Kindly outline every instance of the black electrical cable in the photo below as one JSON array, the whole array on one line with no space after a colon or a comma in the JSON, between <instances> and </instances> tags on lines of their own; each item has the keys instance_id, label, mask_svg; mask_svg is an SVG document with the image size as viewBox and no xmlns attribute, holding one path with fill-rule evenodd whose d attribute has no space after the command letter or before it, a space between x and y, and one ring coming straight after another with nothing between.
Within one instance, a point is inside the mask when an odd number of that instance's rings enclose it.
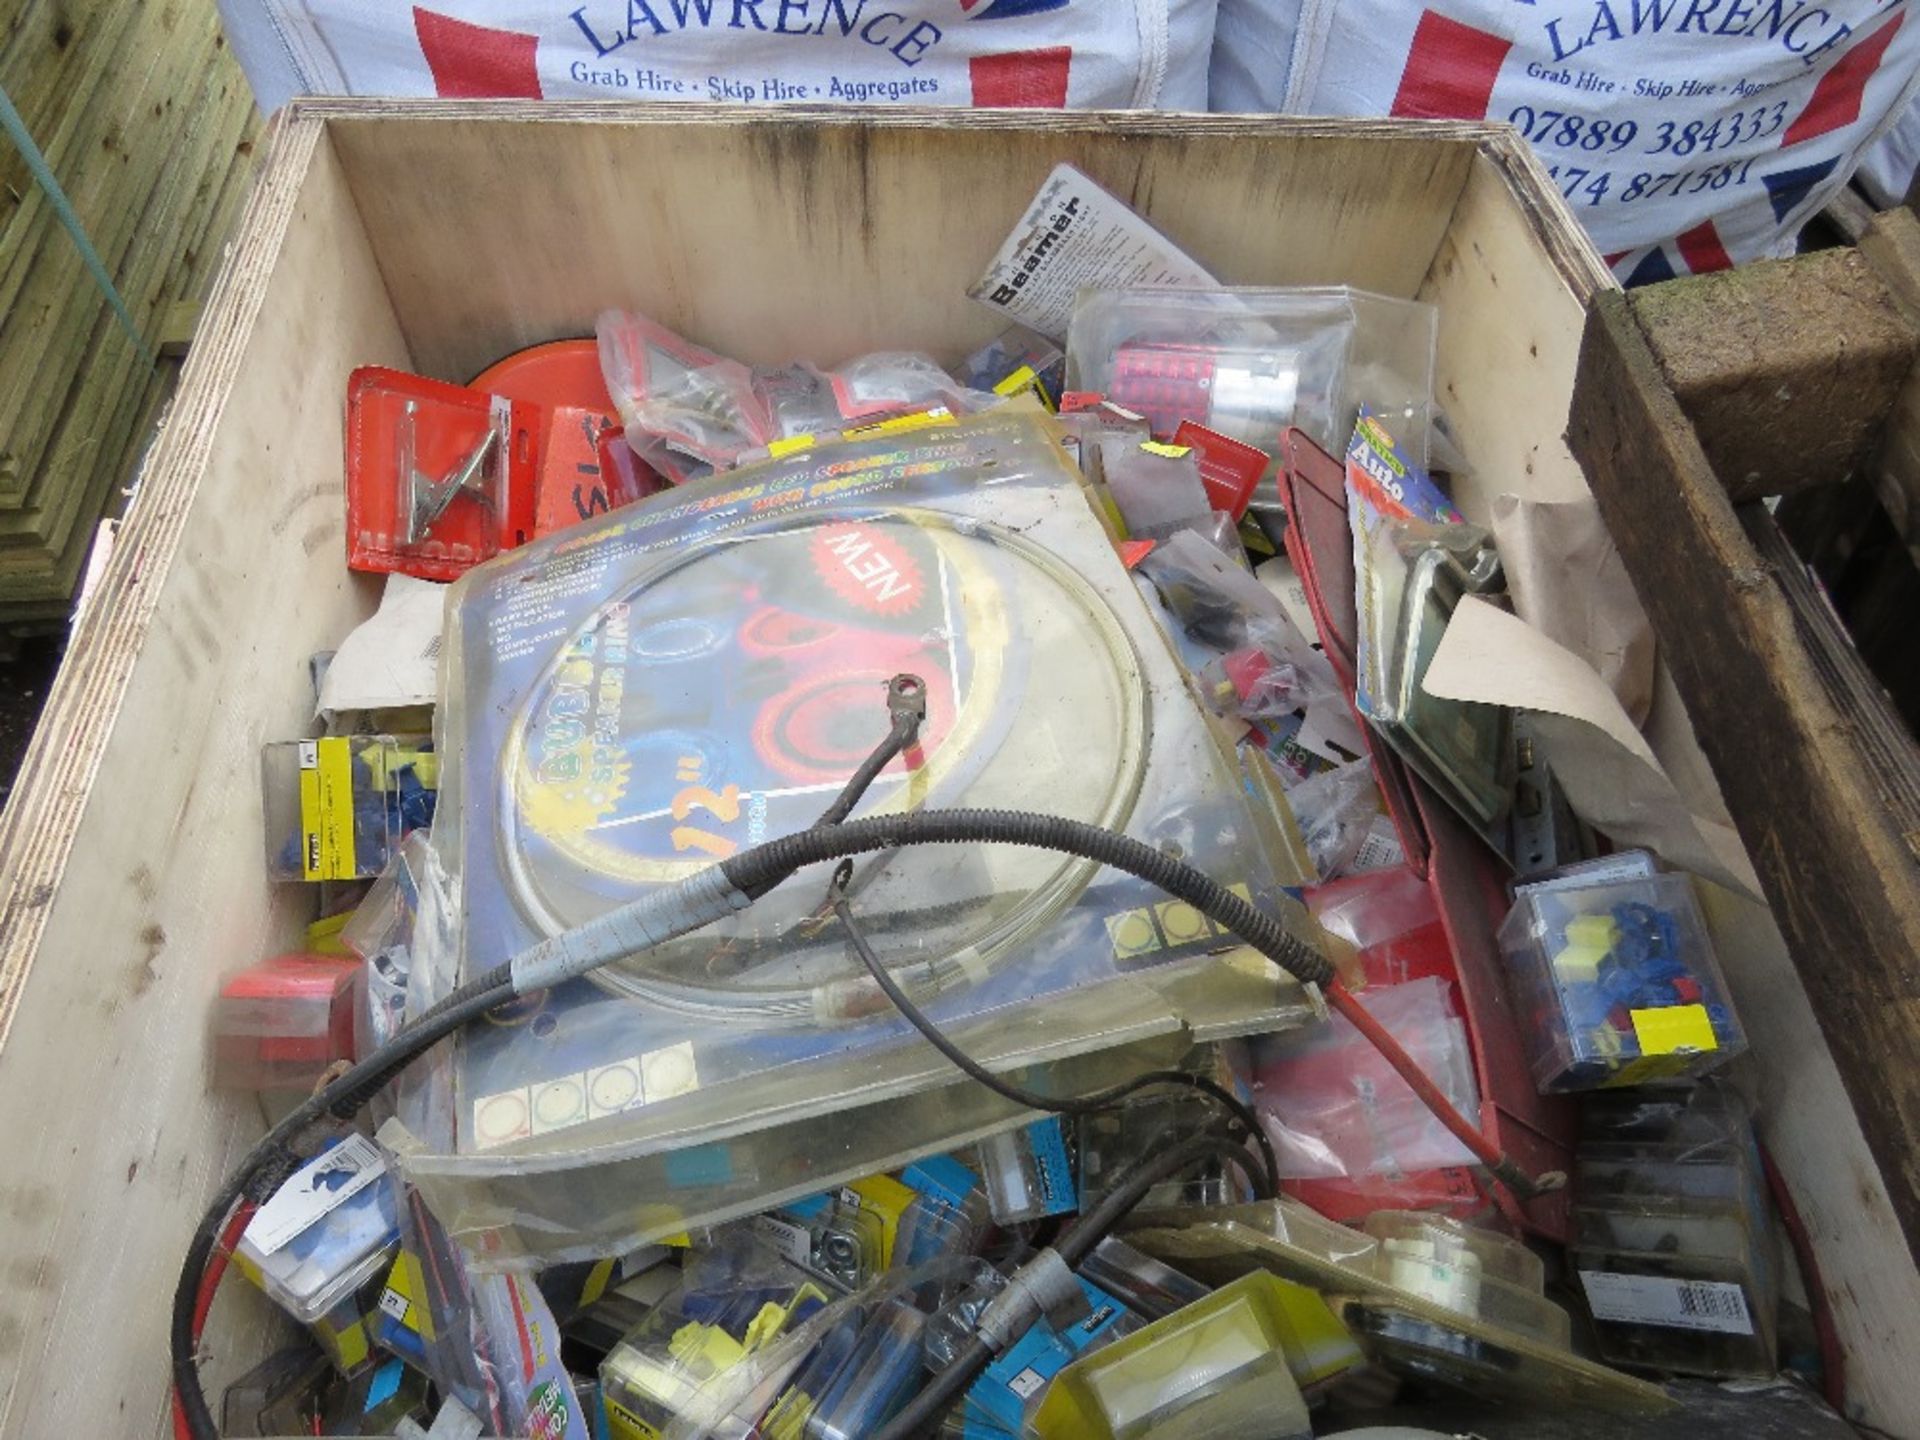
<instances>
[{"instance_id":1,"label":"black electrical cable","mask_svg":"<svg viewBox=\"0 0 1920 1440\"><path fill-rule=\"evenodd\" d=\"M1083 1115L1107 1111L1139 1091L1156 1086L1182 1086L1204 1093L1229 1111L1247 1138L1253 1140L1261 1150L1264 1183L1253 1186L1262 1198L1272 1198L1279 1190L1278 1162L1271 1143L1250 1108L1224 1088L1204 1077L1173 1070L1152 1070L1085 1097L1050 1097L1020 1086L989 1070L968 1054L916 1006L888 972L855 921L845 892L853 862L843 860L833 879L832 908L863 965L893 1005L926 1040L960 1070L979 1083L1024 1107L1058 1114Z\"/></svg>"},{"instance_id":2,"label":"black electrical cable","mask_svg":"<svg viewBox=\"0 0 1920 1440\"><path fill-rule=\"evenodd\" d=\"M1071 1227L1054 1248L1070 1269L1078 1265L1158 1183L1202 1159L1218 1154L1221 1146L1227 1143L1217 1136L1195 1136L1140 1162L1126 1173L1122 1180ZM975 1335L893 1421L881 1429L873 1440L910 1440L935 1431L942 1416L994 1357L994 1350Z\"/></svg>"},{"instance_id":3,"label":"black electrical cable","mask_svg":"<svg viewBox=\"0 0 1920 1440\"><path fill-rule=\"evenodd\" d=\"M926 712L925 683L917 675L901 674L893 677L888 684L888 705L891 718L890 732L859 766L828 808L816 822L816 826L838 825L850 815L854 806L888 763L913 744Z\"/></svg>"},{"instance_id":4,"label":"black electrical cable","mask_svg":"<svg viewBox=\"0 0 1920 1440\"><path fill-rule=\"evenodd\" d=\"M397 1033L393 1039L289 1113L253 1150L215 1196L190 1243L175 1294L171 1320L172 1372L185 1423L194 1440L219 1440L218 1431L198 1376L192 1323L199 1284L234 1206L260 1181L263 1189L277 1188L295 1164L296 1146L313 1126L328 1119L348 1121L395 1076L422 1053L475 1018L515 998L507 966L503 966L456 990Z\"/></svg>"},{"instance_id":5,"label":"black electrical cable","mask_svg":"<svg viewBox=\"0 0 1920 1440\"><path fill-rule=\"evenodd\" d=\"M997 843L1050 850L1121 869L1185 902L1304 982L1326 984L1335 974L1324 957L1234 893L1187 863L1123 834L1066 818L1003 810L954 810L868 818L820 827L763 843L719 863L724 876L742 894L762 894L807 865L916 844ZM349 1119L418 1055L468 1022L514 998L510 968L503 965L458 990L279 1123L216 1196L190 1246L175 1297L172 1333L173 1373L192 1440L219 1440L197 1373L191 1320L198 1286L225 1218L256 1176L283 1179L293 1143L321 1118Z\"/></svg>"},{"instance_id":6,"label":"black electrical cable","mask_svg":"<svg viewBox=\"0 0 1920 1440\"><path fill-rule=\"evenodd\" d=\"M1063 817L1000 809L954 809L862 818L775 838L718 863L734 888L748 895L759 894L807 866L857 855L924 844L1002 844L1053 851L1124 871L1183 901L1305 983L1325 985L1336 977L1327 958L1234 892L1183 860L1124 834Z\"/></svg>"}]
</instances>

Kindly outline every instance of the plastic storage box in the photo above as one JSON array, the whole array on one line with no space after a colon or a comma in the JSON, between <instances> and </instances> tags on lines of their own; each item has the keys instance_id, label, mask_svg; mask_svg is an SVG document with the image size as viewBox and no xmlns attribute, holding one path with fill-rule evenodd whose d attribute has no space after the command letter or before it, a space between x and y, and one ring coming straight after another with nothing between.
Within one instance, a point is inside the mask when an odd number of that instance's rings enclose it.
<instances>
[{"instance_id":1,"label":"plastic storage box","mask_svg":"<svg viewBox=\"0 0 1920 1440\"><path fill-rule=\"evenodd\" d=\"M1747 1108L1732 1087L1709 1080L1689 1093L1596 1101L1588 1116L1574 1172L1575 1236L1568 1258L1587 1297L1598 1352L1615 1364L1726 1379L1771 1377L1777 1362L1778 1267L1772 1213Z\"/></svg>"},{"instance_id":2,"label":"plastic storage box","mask_svg":"<svg viewBox=\"0 0 1920 1440\"><path fill-rule=\"evenodd\" d=\"M300 1168L255 1215L235 1249L236 1266L295 1319L309 1327L340 1368L350 1370L367 1357L361 1296L384 1276L400 1240L395 1183L381 1152L367 1138L353 1135Z\"/></svg>"},{"instance_id":3,"label":"plastic storage box","mask_svg":"<svg viewBox=\"0 0 1920 1440\"><path fill-rule=\"evenodd\" d=\"M272 958L234 977L223 986L213 1014L216 1083L225 1088L308 1092L331 1063L354 1056L355 999L360 963L352 958L318 955L289 955Z\"/></svg>"},{"instance_id":4,"label":"plastic storage box","mask_svg":"<svg viewBox=\"0 0 1920 1440\"><path fill-rule=\"evenodd\" d=\"M1027 1433L1049 1440L1125 1440L1152 1435L1309 1437L1312 1433L1307 1408L1290 1366L1307 1348L1288 1311L1289 1292L1306 1293L1323 1312L1324 1301L1276 1277L1256 1272L1223 1287L1203 1300L1074 1362L1056 1375L1028 1424Z\"/></svg>"},{"instance_id":5,"label":"plastic storage box","mask_svg":"<svg viewBox=\"0 0 1920 1440\"><path fill-rule=\"evenodd\" d=\"M1522 889L1498 934L1533 1075L1542 1093L1584 1090L1703 1075L1746 1049L1746 1038L1727 995L1689 879L1679 875L1659 875L1582 888Z\"/></svg>"}]
</instances>

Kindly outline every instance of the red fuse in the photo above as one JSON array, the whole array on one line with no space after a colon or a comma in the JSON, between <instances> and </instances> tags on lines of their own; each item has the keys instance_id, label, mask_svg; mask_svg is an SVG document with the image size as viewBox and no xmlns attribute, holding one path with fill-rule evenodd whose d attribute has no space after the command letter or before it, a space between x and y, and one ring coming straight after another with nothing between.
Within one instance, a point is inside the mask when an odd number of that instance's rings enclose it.
<instances>
[{"instance_id":1,"label":"red fuse","mask_svg":"<svg viewBox=\"0 0 1920 1440\"><path fill-rule=\"evenodd\" d=\"M1158 438L1170 439L1185 420L1264 450L1276 448L1281 431L1293 421L1300 373L1290 352L1157 343L1124 345L1115 352L1107 397L1113 402L1145 415Z\"/></svg>"}]
</instances>

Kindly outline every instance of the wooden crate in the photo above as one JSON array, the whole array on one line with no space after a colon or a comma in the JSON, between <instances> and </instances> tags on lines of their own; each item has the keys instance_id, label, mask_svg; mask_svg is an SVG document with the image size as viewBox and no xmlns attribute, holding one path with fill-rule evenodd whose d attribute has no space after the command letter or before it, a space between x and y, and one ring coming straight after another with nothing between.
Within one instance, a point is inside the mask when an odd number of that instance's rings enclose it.
<instances>
[{"instance_id":1,"label":"wooden crate","mask_svg":"<svg viewBox=\"0 0 1920 1440\"><path fill-rule=\"evenodd\" d=\"M1440 305L1439 389L1478 476L1460 499L1473 514L1501 490L1580 498L1588 487L1563 438L1586 308L1613 283L1527 150L1505 126L1102 114L784 111L364 100L298 103L275 121L264 167L111 567L77 634L0 831L0 1136L0 1437L165 1433L166 1311L182 1249L209 1191L262 1127L257 1107L207 1090L206 1009L222 978L295 940L304 895L265 883L257 759L261 743L302 732L311 707L306 659L370 611L378 590L342 568L340 396L351 367L382 362L460 379L518 345L585 332L600 307L628 304L744 360L834 359L885 344L957 359L998 327L964 290L1055 163L1077 163L1218 274L1244 284L1351 283ZM1778 932L1762 907L1715 893L1710 908L1755 1047L1770 1139L1815 1231L1862 1411L1891 1431L1920 1431L1904 1337L1920 1332L1920 1281ZM216 1309L208 1350L211 1383L231 1377L260 1345L259 1304L241 1286ZM1706 773L1684 714L1669 706L1658 740L1669 765L1697 781Z\"/></svg>"}]
</instances>

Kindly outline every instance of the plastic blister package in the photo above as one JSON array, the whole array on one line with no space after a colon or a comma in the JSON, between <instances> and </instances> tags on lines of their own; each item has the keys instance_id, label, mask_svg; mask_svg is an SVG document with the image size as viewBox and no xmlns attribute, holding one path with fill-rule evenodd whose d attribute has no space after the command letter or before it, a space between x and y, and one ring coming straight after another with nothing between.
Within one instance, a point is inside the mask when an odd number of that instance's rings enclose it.
<instances>
[{"instance_id":1,"label":"plastic blister package","mask_svg":"<svg viewBox=\"0 0 1920 1440\"><path fill-rule=\"evenodd\" d=\"M533 529L539 422L538 408L486 393L377 367L355 370L347 392L347 565L355 570L405 573L429 579L451 580L469 568L525 540Z\"/></svg>"},{"instance_id":2,"label":"plastic blister package","mask_svg":"<svg viewBox=\"0 0 1920 1440\"><path fill-rule=\"evenodd\" d=\"M379 1148L364 1136L354 1134L299 1168L254 1215L234 1252L234 1264L289 1314L310 1328L339 1368L350 1369L366 1356L362 1294L383 1276L399 1241L397 1185Z\"/></svg>"},{"instance_id":3,"label":"plastic blister package","mask_svg":"<svg viewBox=\"0 0 1920 1440\"><path fill-rule=\"evenodd\" d=\"M1258 903L1274 904L1270 864L1236 771L1125 573L1041 416L998 411L949 427L843 445L720 478L537 542L472 575L450 598L448 692L441 713L448 795L433 837L466 904L460 973L476 976L537 941L760 841L808 826L886 731L885 682L904 670L925 678L929 709L918 746L881 772L859 814L901 813L925 806L1029 806L1043 776L1051 810L1165 844ZM457 1151L472 1176L530 1175L725 1141L737 1176L750 1160L744 1137L781 1119L884 1098L867 1088L874 1057L910 1038L822 912L827 867L815 867L729 921L521 1004L510 1018L466 1031L456 1044ZM1040 1060L1125 1042L1098 996L1147 968L1228 949L1229 938L1150 887L1083 863L989 848L915 847L866 862L851 891L874 946L915 1000L958 1038L975 1029L1046 1037Z\"/></svg>"},{"instance_id":4,"label":"plastic blister package","mask_svg":"<svg viewBox=\"0 0 1920 1440\"><path fill-rule=\"evenodd\" d=\"M1593 1098L1574 1169L1575 1235L1569 1258L1588 1300L1598 1351L1613 1363L1721 1378L1764 1377L1776 1370L1779 1279L1773 1215L1748 1108L1733 1088L1711 1079L1687 1091L1610 1092Z\"/></svg>"},{"instance_id":5,"label":"plastic blister package","mask_svg":"<svg viewBox=\"0 0 1920 1440\"><path fill-rule=\"evenodd\" d=\"M373 878L384 870L405 835L431 826L436 810L440 763L427 736L355 735L270 743L261 749L268 874L278 880L328 881Z\"/></svg>"},{"instance_id":6,"label":"plastic blister package","mask_svg":"<svg viewBox=\"0 0 1920 1440\"><path fill-rule=\"evenodd\" d=\"M1236 1207L1187 1208L1136 1215L1126 1232L1129 1242L1212 1283L1222 1284L1255 1271L1268 1271L1332 1297L1339 1315L1370 1354L1400 1370L1488 1396L1594 1407L1612 1413L1659 1413L1673 1404L1661 1389L1580 1358L1542 1334L1566 1332L1545 1298L1508 1286L1500 1316L1466 1313L1387 1280L1381 1240L1331 1223L1295 1202L1283 1200ZM1429 1265L1411 1278L1438 1289L1440 1280ZM1479 1308L1487 1309L1484 1280Z\"/></svg>"},{"instance_id":7,"label":"plastic blister package","mask_svg":"<svg viewBox=\"0 0 1920 1440\"><path fill-rule=\"evenodd\" d=\"M1350 1024L1336 1015L1324 1027L1255 1044L1255 1107L1275 1148L1284 1179L1398 1176L1429 1169L1473 1163L1473 1156ZM1461 1114L1478 1115L1480 1102L1465 1024L1456 1014L1447 982L1430 976L1394 986L1371 986L1360 993L1361 1004L1397 1039Z\"/></svg>"},{"instance_id":8,"label":"plastic blister package","mask_svg":"<svg viewBox=\"0 0 1920 1440\"><path fill-rule=\"evenodd\" d=\"M789 1370L804 1358L792 1339L809 1321L825 1316L833 1296L813 1278L787 1262L754 1233L737 1228L717 1233L711 1246L689 1254L680 1286L604 1359L599 1374L612 1440L657 1440L666 1432L712 1434L746 1395L766 1383L771 1369ZM745 1429L720 1432L744 1436Z\"/></svg>"},{"instance_id":9,"label":"plastic blister package","mask_svg":"<svg viewBox=\"0 0 1920 1440\"><path fill-rule=\"evenodd\" d=\"M1667 874L1610 884L1522 892L1499 930L1500 942L1536 1082L1544 1094L1702 1075L1743 1051L1747 1041L1727 994L1688 876Z\"/></svg>"},{"instance_id":10,"label":"plastic blister package","mask_svg":"<svg viewBox=\"0 0 1920 1440\"><path fill-rule=\"evenodd\" d=\"M1285 427L1298 426L1332 451L1344 444L1361 404L1408 418L1424 464L1437 329L1435 307L1339 287L1297 289L1146 287L1083 292L1076 304L1068 348L1067 384L1070 391L1094 392L1148 417L1156 435L1168 440L1186 420L1272 454ZM1254 499L1255 508L1276 508L1275 499Z\"/></svg>"},{"instance_id":11,"label":"plastic blister package","mask_svg":"<svg viewBox=\"0 0 1920 1440\"><path fill-rule=\"evenodd\" d=\"M1133 1247L1118 1236L1108 1235L1099 1242L1077 1269L1082 1276L1114 1296L1135 1313L1152 1322L1207 1296L1211 1288Z\"/></svg>"},{"instance_id":12,"label":"plastic blister package","mask_svg":"<svg viewBox=\"0 0 1920 1440\"><path fill-rule=\"evenodd\" d=\"M1253 1434L1284 1440L1313 1435L1308 1410L1292 1366L1307 1359L1314 1342L1340 1335L1340 1327L1318 1295L1267 1274L1244 1276L1190 1306L1074 1362L1054 1377L1025 1432L1041 1440L1124 1440L1150 1436L1178 1436L1185 1440L1229 1440ZM1294 1312L1301 1307L1319 1311L1318 1334L1309 1339L1296 1323ZM1347 1341L1345 1363L1357 1363L1359 1354Z\"/></svg>"},{"instance_id":13,"label":"plastic blister package","mask_svg":"<svg viewBox=\"0 0 1920 1440\"><path fill-rule=\"evenodd\" d=\"M1383 1211L1368 1217L1364 1229L1377 1240L1376 1275L1386 1284L1502 1328L1527 1334L1543 1343L1564 1348L1570 1344L1571 1322L1566 1312L1543 1297L1544 1275L1540 1260L1517 1241L1440 1217L1406 1212Z\"/></svg>"},{"instance_id":14,"label":"plastic blister package","mask_svg":"<svg viewBox=\"0 0 1920 1440\"><path fill-rule=\"evenodd\" d=\"M1502 582L1501 564L1484 531L1467 524L1394 435L1373 414L1362 412L1346 450L1346 479L1358 619L1355 662L1355 704L1398 754L1498 850L1508 841L1504 822L1512 802L1512 711L1504 707L1448 699L1426 692L1422 682L1454 612L1464 596L1495 592Z\"/></svg>"},{"instance_id":15,"label":"plastic blister package","mask_svg":"<svg viewBox=\"0 0 1920 1440\"><path fill-rule=\"evenodd\" d=\"M1004 1132L980 1142L977 1151L993 1221L1006 1227L1074 1211L1080 1203L1076 1177L1071 1161L1065 1121L1060 1116L1047 1116L1014 1130Z\"/></svg>"}]
</instances>

